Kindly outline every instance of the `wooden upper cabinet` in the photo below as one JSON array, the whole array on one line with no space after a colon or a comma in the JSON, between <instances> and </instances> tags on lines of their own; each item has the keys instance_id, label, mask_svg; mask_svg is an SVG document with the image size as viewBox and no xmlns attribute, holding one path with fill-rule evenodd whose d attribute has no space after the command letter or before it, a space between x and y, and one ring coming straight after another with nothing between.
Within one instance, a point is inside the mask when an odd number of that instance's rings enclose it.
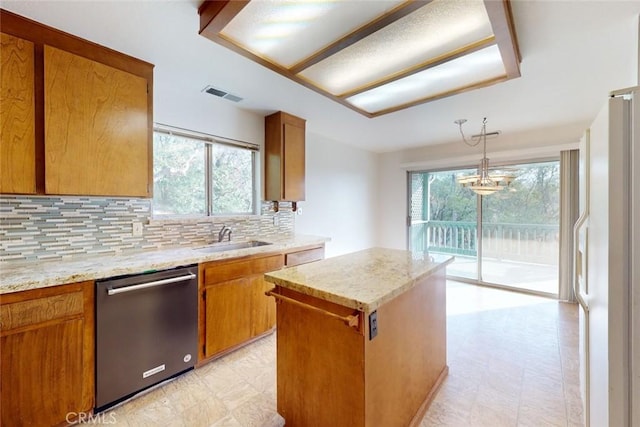
<instances>
[{"instance_id":1,"label":"wooden upper cabinet","mask_svg":"<svg viewBox=\"0 0 640 427\"><path fill-rule=\"evenodd\" d=\"M2 23L1 84L0 193L140 197L152 197L153 68L152 64L63 32L0 8L0 19Z\"/></svg>"},{"instance_id":2,"label":"wooden upper cabinet","mask_svg":"<svg viewBox=\"0 0 640 427\"><path fill-rule=\"evenodd\" d=\"M52 194L122 196L139 196L146 197L150 195L148 126L147 83L146 79L77 55L45 45L44 51L45 171L45 192Z\"/></svg>"},{"instance_id":3,"label":"wooden upper cabinet","mask_svg":"<svg viewBox=\"0 0 640 427\"><path fill-rule=\"evenodd\" d=\"M278 112L265 117L265 199L272 201L305 201L305 120L283 112Z\"/></svg>"},{"instance_id":4,"label":"wooden upper cabinet","mask_svg":"<svg viewBox=\"0 0 640 427\"><path fill-rule=\"evenodd\" d=\"M34 63L34 44L27 40L1 33L0 56L1 65L0 74L0 193L36 194L35 126Z\"/></svg>"}]
</instances>

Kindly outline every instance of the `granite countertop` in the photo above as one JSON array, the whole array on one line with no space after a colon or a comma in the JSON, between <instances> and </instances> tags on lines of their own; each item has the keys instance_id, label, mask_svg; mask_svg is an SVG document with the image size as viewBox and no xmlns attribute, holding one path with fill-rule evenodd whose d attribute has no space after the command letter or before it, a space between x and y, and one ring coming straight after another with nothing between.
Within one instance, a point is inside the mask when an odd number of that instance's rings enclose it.
<instances>
[{"instance_id":1,"label":"granite countertop","mask_svg":"<svg viewBox=\"0 0 640 427\"><path fill-rule=\"evenodd\" d=\"M266 274L266 280L282 287L368 313L375 310L381 305L411 288L421 279L453 261L453 257L447 256L380 248L372 248L365 250Z\"/></svg>"},{"instance_id":2,"label":"granite countertop","mask_svg":"<svg viewBox=\"0 0 640 427\"><path fill-rule=\"evenodd\" d=\"M274 239L257 238L248 240L270 241L271 245L209 253L201 251L203 246L134 252L120 255L80 256L69 259L44 261L14 262L0 263L0 294L104 278L139 273L150 270L159 270L211 261L261 254L280 253L292 250L323 244L330 239L324 237L299 235Z\"/></svg>"}]
</instances>

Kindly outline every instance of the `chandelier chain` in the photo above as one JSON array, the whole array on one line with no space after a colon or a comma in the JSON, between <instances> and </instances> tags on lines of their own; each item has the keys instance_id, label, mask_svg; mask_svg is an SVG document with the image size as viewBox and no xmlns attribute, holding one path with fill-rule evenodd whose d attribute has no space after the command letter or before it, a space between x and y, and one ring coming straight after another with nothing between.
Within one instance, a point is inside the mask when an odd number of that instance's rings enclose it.
<instances>
[{"instance_id":1,"label":"chandelier chain","mask_svg":"<svg viewBox=\"0 0 640 427\"><path fill-rule=\"evenodd\" d=\"M483 120L482 128L481 129L480 134L476 135L472 135L469 139L465 136L462 127L462 125L468 120L464 119L457 119L454 123L458 124L460 133L465 144L471 147L476 147L482 140L484 136L486 142L486 124L487 120L486 116Z\"/></svg>"}]
</instances>

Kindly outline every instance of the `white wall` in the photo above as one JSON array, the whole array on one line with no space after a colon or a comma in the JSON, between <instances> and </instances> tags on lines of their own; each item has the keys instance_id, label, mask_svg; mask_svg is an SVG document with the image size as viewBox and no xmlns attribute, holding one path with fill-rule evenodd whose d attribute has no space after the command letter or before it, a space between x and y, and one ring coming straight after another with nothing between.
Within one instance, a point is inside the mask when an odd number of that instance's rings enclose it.
<instances>
[{"instance_id":1,"label":"white wall","mask_svg":"<svg viewBox=\"0 0 640 427\"><path fill-rule=\"evenodd\" d=\"M307 132L306 139L306 201L299 204L302 214L296 216L295 233L325 236L332 239L326 246L326 256L330 257L375 246L377 193L377 169L378 155L343 144L313 133Z\"/></svg>"},{"instance_id":2,"label":"white wall","mask_svg":"<svg viewBox=\"0 0 640 427\"><path fill-rule=\"evenodd\" d=\"M154 86L154 122L236 140L254 143L264 147L264 116L238 108L233 102L208 95L198 91L188 91L176 90L172 85ZM257 200L262 200L264 193L263 178L264 150L261 149L262 156L256 167L256 187L255 191ZM162 75L162 68L157 67L154 73Z\"/></svg>"},{"instance_id":3,"label":"white wall","mask_svg":"<svg viewBox=\"0 0 640 427\"><path fill-rule=\"evenodd\" d=\"M169 85L155 85L154 90L154 122L188 129L196 131L257 144L262 146L264 141L264 117L260 115L238 108L233 102L205 94L199 91L188 91L175 90ZM156 81L164 71L156 66Z\"/></svg>"},{"instance_id":4,"label":"white wall","mask_svg":"<svg viewBox=\"0 0 640 427\"><path fill-rule=\"evenodd\" d=\"M295 217L295 233L331 237L326 246L326 257L334 256L374 246L376 241L378 154L367 152L307 131L306 136L306 201L299 203L301 214ZM264 144L264 117L238 108L228 102L199 94L187 95L181 92L165 92L161 90L155 92L155 106L154 117L157 122L260 144ZM258 170L258 187L261 198L263 194L262 173Z\"/></svg>"},{"instance_id":5,"label":"white wall","mask_svg":"<svg viewBox=\"0 0 640 427\"><path fill-rule=\"evenodd\" d=\"M407 190L407 171L401 167L403 152L394 152L380 155L378 180L379 184L378 209L378 221L377 246L398 249L406 249L406 244Z\"/></svg>"},{"instance_id":6,"label":"white wall","mask_svg":"<svg viewBox=\"0 0 640 427\"><path fill-rule=\"evenodd\" d=\"M334 256L374 246L376 241L377 173L378 155L337 142L307 131L306 136L306 201L298 204L302 214L295 217L295 233L330 237L331 241L326 244L326 257ZM154 93L154 118L156 122L264 145L264 116L239 109L232 103L191 91L172 90L170 86L157 87ZM262 182L262 170L259 166L257 186L261 199L264 193ZM161 74L163 69L156 69L156 74Z\"/></svg>"}]
</instances>

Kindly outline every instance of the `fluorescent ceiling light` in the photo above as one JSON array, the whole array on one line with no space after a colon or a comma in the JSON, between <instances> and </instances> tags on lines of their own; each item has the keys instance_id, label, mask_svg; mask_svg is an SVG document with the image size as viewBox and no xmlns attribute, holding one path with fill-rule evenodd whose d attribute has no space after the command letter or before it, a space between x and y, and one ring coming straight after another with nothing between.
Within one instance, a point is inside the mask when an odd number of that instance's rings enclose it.
<instances>
[{"instance_id":1,"label":"fluorescent ceiling light","mask_svg":"<svg viewBox=\"0 0 640 427\"><path fill-rule=\"evenodd\" d=\"M239 12L223 30L220 34L254 54L268 58L274 62L289 67L311 55L322 48L391 9L403 1L296 1L258 0L250 3Z\"/></svg>"},{"instance_id":2,"label":"fluorescent ceiling light","mask_svg":"<svg viewBox=\"0 0 640 427\"><path fill-rule=\"evenodd\" d=\"M369 113L375 113L414 102L426 98L433 98L467 86L496 79L506 79L505 72L498 47L494 45L426 70L359 94L346 99L348 102Z\"/></svg>"},{"instance_id":3,"label":"fluorescent ceiling light","mask_svg":"<svg viewBox=\"0 0 640 427\"><path fill-rule=\"evenodd\" d=\"M243 1L207 0L200 6L201 34L285 76L369 117L374 117L414 105L520 76L519 65L520 59L512 21L509 1L485 0L379 1L319 1L265 0Z\"/></svg>"},{"instance_id":4,"label":"fluorescent ceiling light","mask_svg":"<svg viewBox=\"0 0 640 427\"><path fill-rule=\"evenodd\" d=\"M483 4L477 1L435 0L426 6L346 48L334 55L303 71L301 75L320 87L335 95L346 93L354 88L366 86L369 82L376 82L390 75L401 72L432 58L440 56L480 40L484 40L493 36L491 26Z\"/></svg>"}]
</instances>

